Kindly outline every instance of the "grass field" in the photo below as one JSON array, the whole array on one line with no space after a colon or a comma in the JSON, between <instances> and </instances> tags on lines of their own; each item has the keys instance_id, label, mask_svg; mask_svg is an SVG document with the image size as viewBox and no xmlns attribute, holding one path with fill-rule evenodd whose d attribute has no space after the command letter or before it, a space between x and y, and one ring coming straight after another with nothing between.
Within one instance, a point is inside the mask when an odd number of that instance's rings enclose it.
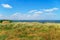
<instances>
[{"instance_id":1,"label":"grass field","mask_svg":"<svg viewBox=\"0 0 60 40\"><path fill-rule=\"evenodd\" d=\"M32 22L11 22L13 23L2 22L4 23L0 23L0 40L60 40L60 23L46 23Z\"/></svg>"}]
</instances>

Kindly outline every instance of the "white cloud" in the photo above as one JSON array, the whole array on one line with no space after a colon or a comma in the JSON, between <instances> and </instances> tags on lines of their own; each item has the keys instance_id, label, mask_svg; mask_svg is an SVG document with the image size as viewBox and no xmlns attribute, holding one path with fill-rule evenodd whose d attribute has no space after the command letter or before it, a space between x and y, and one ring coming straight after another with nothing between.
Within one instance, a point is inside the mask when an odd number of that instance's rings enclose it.
<instances>
[{"instance_id":1,"label":"white cloud","mask_svg":"<svg viewBox=\"0 0 60 40\"><path fill-rule=\"evenodd\" d=\"M44 13L41 11L35 11L37 12L33 12L39 14Z\"/></svg>"},{"instance_id":2,"label":"white cloud","mask_svg":"<svg viewBox=\"0 0 60 40\"><path fill-rule=\"evenodd\" d=\"M44 12L42 11L35 10L32 10L28 11L28 13L37 14L42 14Z\"/></svg>"},{"instance_id":3,"label":"white cloud","mask_svg":"<svg viewBox=\"0 0 60 40\"><path fill-rule=\"evenodd\" d=\"M49 9L44 9L44 12L52 12L59 9L60 8L53 8Z\"/></svg>"},{"instance_id":4,"label":"white cloud","mask_svg":"<svg viewBox=\"0 0 60 40\"><path fill-rule=\"evenodd\" d=\"M12 8L12 6L8 4L0 4L5 8Z\"/></svg>"},{"instance_id":5,"label":"white cloud","mask_svg":"<svg viewBox=\"0 0 60 40\"><path fill-rule=\"evenodd\" d=\"M15 17L13 19L18 19L18 20L40 20L41 19L42 20L46 19L46 20L54 19L56 15L56 14L52 13L52 11L55 11L58 10L58 8L51 8L51 9L48 9L48 11L47 10L46 8L45 11L43 10L41 11L39 10L39 11L38 10L31 10L31 11L28 11L28 14L16 13L12 15L11 17ZM47 12L49 12L47 13ZM51 12L51 13L50 13Z\"/></svg>"},{"instance_id":6,"label":"white cloud","mask_svg":"<svg viewBox=\"0 0 60 40\"><path fill-rule=\"evenodd\" d=\"M53 10L58 10L60 8L53 8Z\"/></svg>"},{"instance_id":7,"label":"white cloud","mask_svg":"<svg viewBox=\"0 0 60 40\"><path fill-rule=\"evenodd\" d=\"M47 12L53 12L59 9L60 8L47 8L49 9L45 9L41 11L39 10L31 10L27 13L35 13L39 14Z\"/></svg>"},{"instance_id":8,"label":"white cloud","mask_svg":"<svg viewBox=\"0 0 60 40\"><path fill-rule=\"evenodd\" d=\"M36 10L31 10L27 13L32 13L38 11Z\"/></svg>"},{"instance_id":9,"label":"white cloud","mask_svg":"<svg viewBox=\"0 0 60 40\"><path fill-rule=\"evenodd\" d=\"M56 14L51 12L59 9L57 8L53 8L51 9L47 9L50 11L45 11L47 10L46 8L44 12L44 10L41 11L39 10L40 11L36 10L31 11L33 10L29 11L27 12L29 13L22 14L24 13L19 13L17 12L13 14L8 17L4 16L5 15L0 15L0 19L5 19L3 18L7 19L20 20L46 20L44 19L48 20L52 19L56 19L55 16L56 18ZM47 14L47 12L48 12L48 13ZM52 13L49 13L50 12Z\"/></svg>"}]
</instances>

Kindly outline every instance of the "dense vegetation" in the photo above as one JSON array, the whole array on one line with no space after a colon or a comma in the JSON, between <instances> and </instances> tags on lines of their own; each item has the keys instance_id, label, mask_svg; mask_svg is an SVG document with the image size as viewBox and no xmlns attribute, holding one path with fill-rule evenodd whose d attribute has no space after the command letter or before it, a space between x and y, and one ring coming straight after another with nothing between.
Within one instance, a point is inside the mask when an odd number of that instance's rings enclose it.
<instances>
[{"instance_id":1,"label":"dense vegetation","mask_svg":"<svg viewBox=\"0 0 60 40\"><path fill-rule=\"evenodd\" d=\"M12 22L12 20L0 20L0 23L4 22L2 21L7 21Z\"/></svg>"},{"instance_id":2,"label":"dense vegetation","mask_svg":"<svg viewBox=\"0 0 60 40\"><path fill-rule=\"evenodd\" d=\"M31 22L14 22L12 23L4 21L1 23L0 24L0 40L60 40L60 24L58 23L45 23Z\"/></svg>"}]
</instances>

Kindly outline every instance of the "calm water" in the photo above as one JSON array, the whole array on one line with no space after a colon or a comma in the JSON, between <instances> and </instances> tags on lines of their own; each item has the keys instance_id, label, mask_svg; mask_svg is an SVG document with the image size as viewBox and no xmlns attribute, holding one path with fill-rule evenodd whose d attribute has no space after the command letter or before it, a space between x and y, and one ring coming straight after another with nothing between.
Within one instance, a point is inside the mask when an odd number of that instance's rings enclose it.
<instances>
[{"instance_id":1,"label":"calm water","mask_svg":"<svg viewBox=\"0 0 60 40\"><path fill-rule=\"evenodd\" d=\"M11 20L14 22L43 22L41 23L47 22L51 22L60 23L60 20Z\"/></svg>"}]
</instances>

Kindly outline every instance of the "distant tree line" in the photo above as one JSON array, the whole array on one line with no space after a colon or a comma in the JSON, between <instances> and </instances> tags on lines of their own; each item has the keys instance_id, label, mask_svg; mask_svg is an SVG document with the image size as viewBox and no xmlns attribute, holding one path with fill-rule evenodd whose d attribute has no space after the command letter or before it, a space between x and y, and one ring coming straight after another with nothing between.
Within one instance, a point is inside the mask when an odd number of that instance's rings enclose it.
<instances>
[{"instance_id":1,"label":"distant tree line","mask_svg":"<svg viewBox=\"0 0 60 40\"><path fill-rule=\"evenodd\" d=\"M0 23L4 22L2 21L7 21L12 22L12 20L0 20Z\"/></svg>"}]
</instances>

